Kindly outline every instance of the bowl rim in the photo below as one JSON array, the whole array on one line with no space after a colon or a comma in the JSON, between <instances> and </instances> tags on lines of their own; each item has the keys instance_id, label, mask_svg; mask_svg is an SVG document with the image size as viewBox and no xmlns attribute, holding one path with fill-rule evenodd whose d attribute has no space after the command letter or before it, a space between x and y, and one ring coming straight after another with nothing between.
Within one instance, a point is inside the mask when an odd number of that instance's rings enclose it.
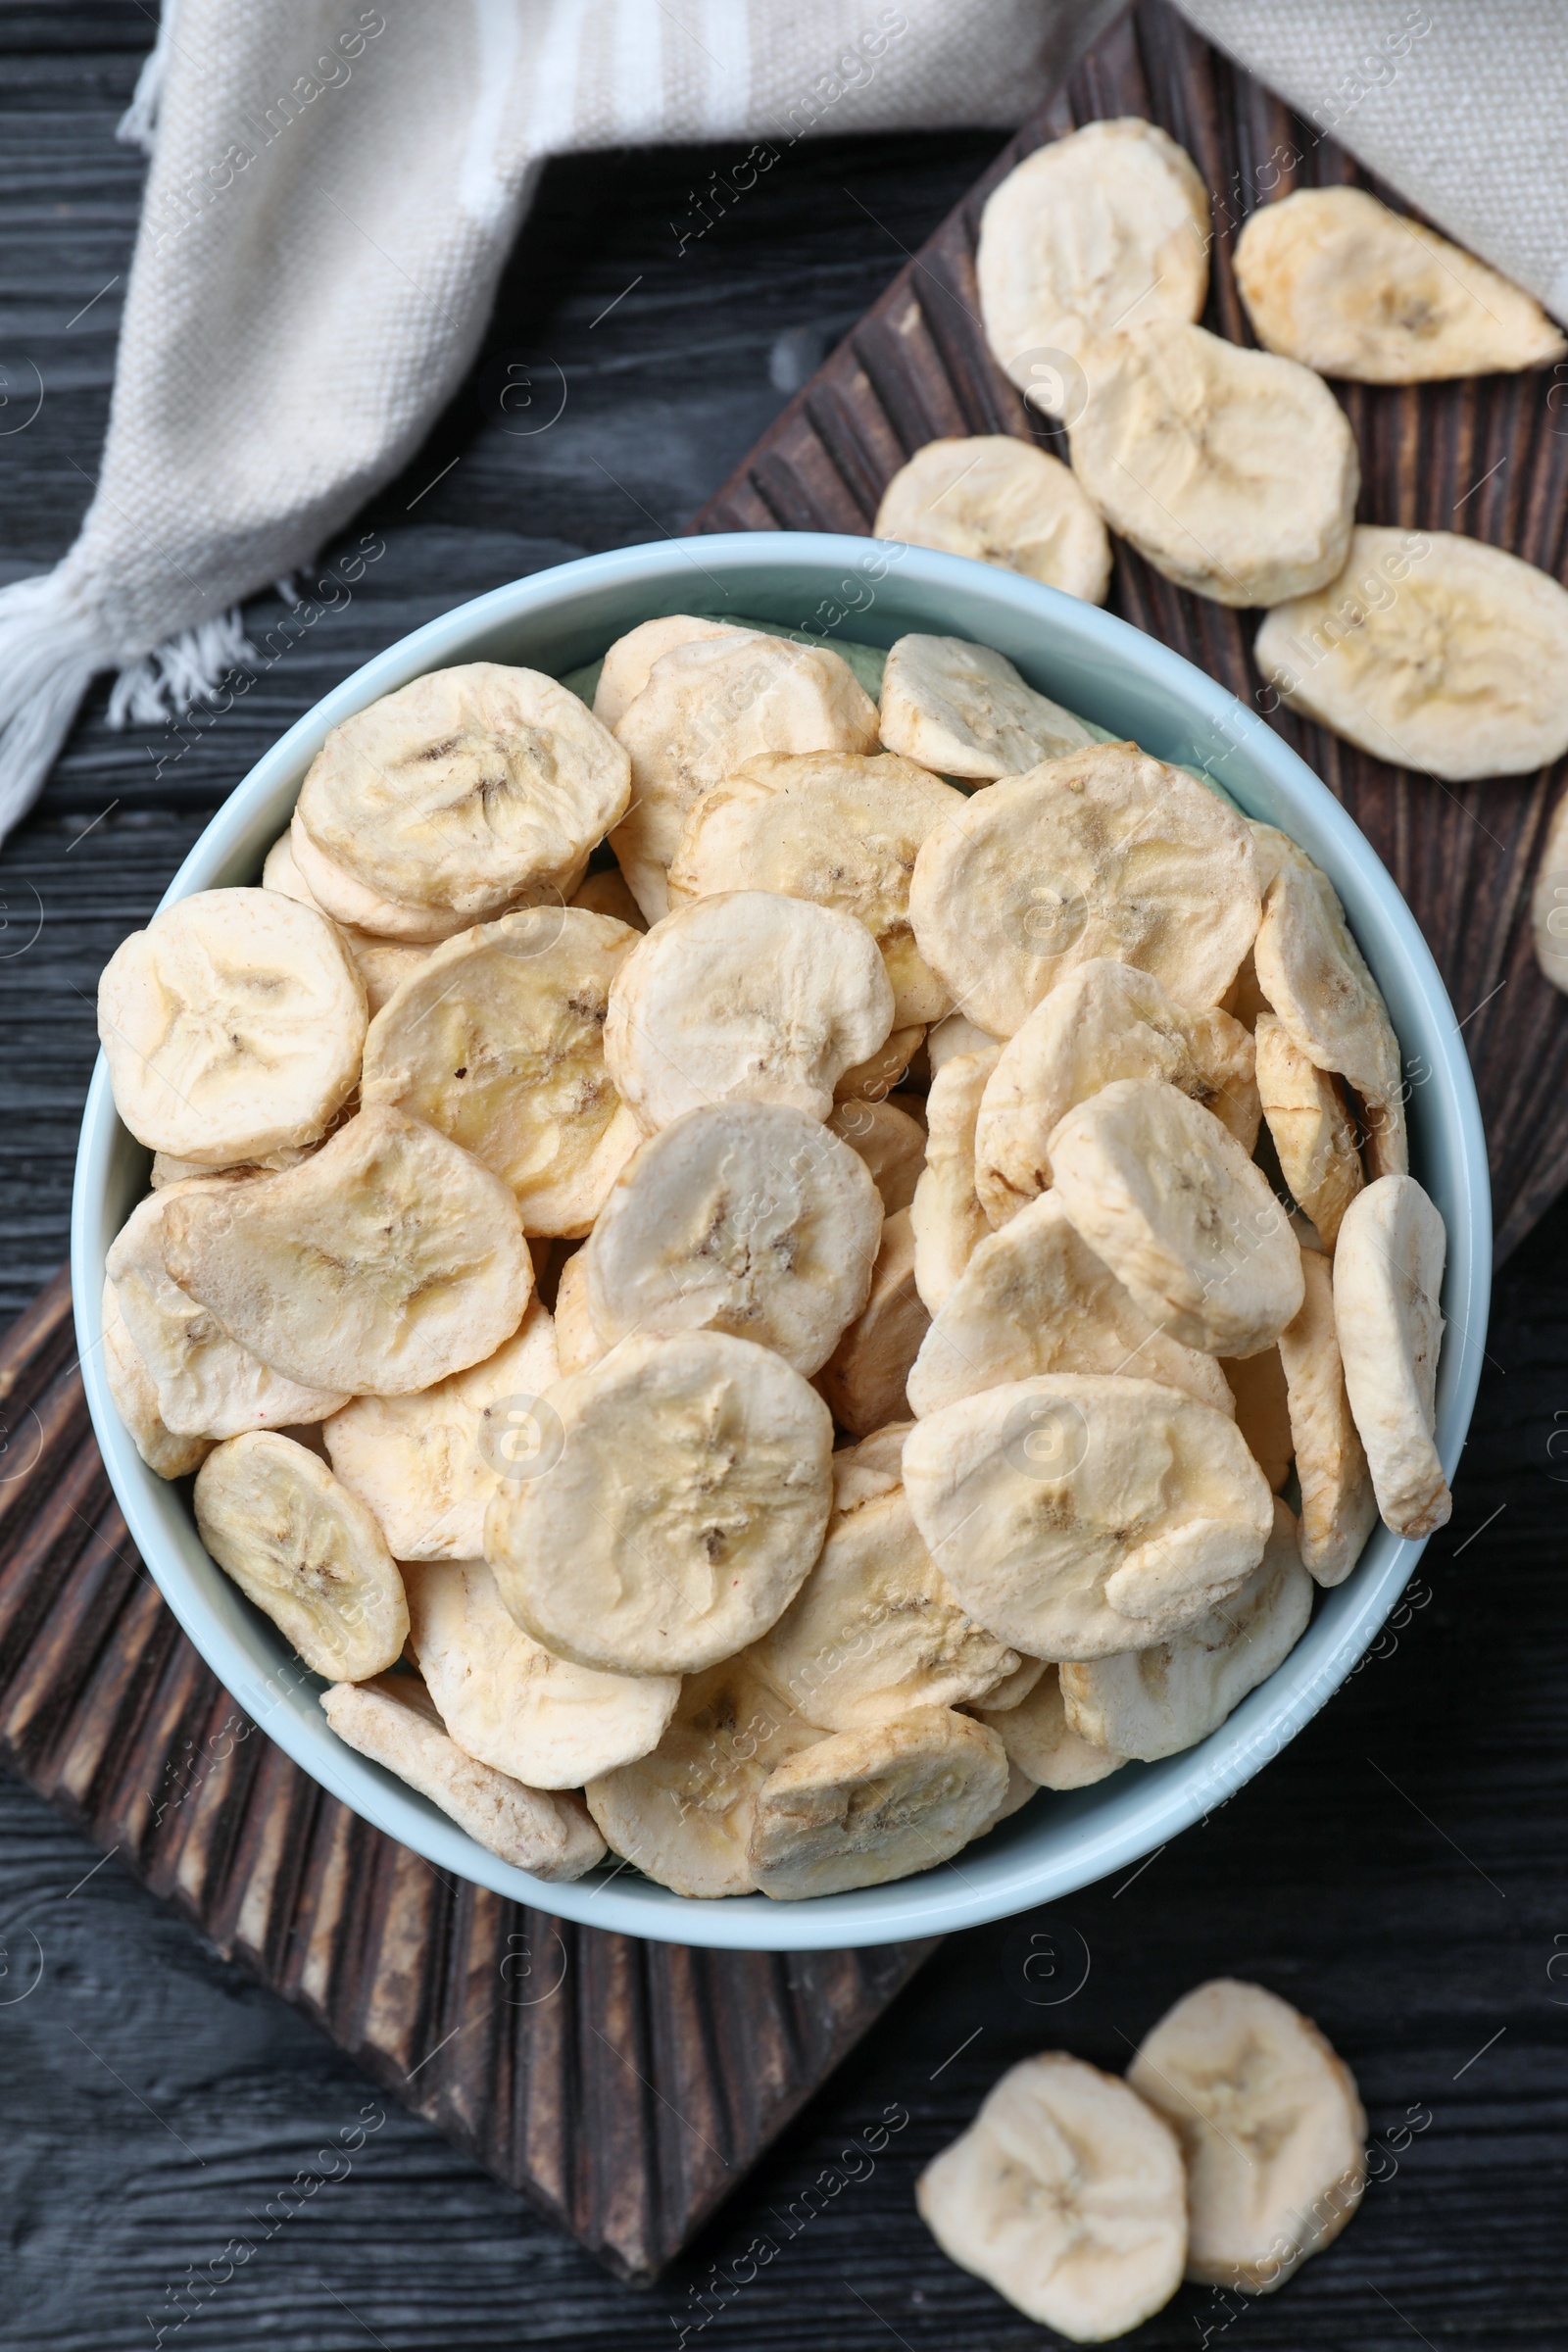
<instances>
[{"instance_id":1,"label":"bowl rim","mask_svg":"<svg viewBox=\"0 0 1568 2352\"><path fill-rule=\"evenodd\" d=\"M652 612L723 607L740 615L788 619L817 594L826 638L888 643L913 626L1000 645L1042 689L1092 717L1104 692L1139 710L1138 740L1160 757L1192 757L1250 813L1281 823L1329 873L1393 1011L1413 1081L1412 1120L1436 1151L1428 1186L1448 1200L1447 1336L1439 1371L1438 1447L1451 1482L1475 1402L1490 1305L1491 1200L1485 1136L1461 1029L1415 917L1354 821L1281 736L1186 659L1117 616L1008 571L902 543L815 532L755 532L673 539L587 556L506 584L431 619L360 666L282 733L214 813L159 903L258 874L264 848L284 828L277 809L333 724L425 670L478 658L476 640L532 626L532 662L561 675ZM131 1538L181 1627L235 1701L324 1789L436 1866L545 1913L646 1938L722 1949L787 1950L855 1947L932 1936L1043 1906L1144 1858L1226 1801L1292 1739L1356 1666L1388 1617L1425 1546L1377 1526L1351 1578L1319 1599L1311 1625L1285 1662L1202 1743L1159 1764L1131 1766L1094 1788L1032 1804L948 1864L887 1886L781 1904L762 1896L690 1899L614 1868L566 1885L543 1882L490 1854L434 1806L338 1740L315 1701L320 1686L202 1550L184 1495L145 1467L112 1407L100 1353L104 1257L136 1148L117 1119L101 1052L84 1107L72 1209L72 1268L78 1349L92 1423Z\"/></svg>"}]
</instances>

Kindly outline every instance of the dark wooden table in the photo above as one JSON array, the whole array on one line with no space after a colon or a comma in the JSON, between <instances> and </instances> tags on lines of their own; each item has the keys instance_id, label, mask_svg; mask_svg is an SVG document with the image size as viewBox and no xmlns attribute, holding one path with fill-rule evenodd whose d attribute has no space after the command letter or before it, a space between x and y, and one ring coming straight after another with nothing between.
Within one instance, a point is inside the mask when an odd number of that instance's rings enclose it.
<instances>
[{"instance_id":1,"label":"dark wooden table","mask_svg":"<svg viewBox=\"0 0 1568 2352\"><path fill-rule=\"evenodd\" d=\"M1453 1526L1429 1548L1396 1631L1320 1719L1225 1811L1134 1873L1039 1915L953 1939L668 2280L645 2294L618 2285L417 2122L388 2106L313 2031L213 1954L20 1787L0 1786L0 2348L122 2352L159 2339L197 2352L269 2341L296 2352L530 2345L769 2347L1008 2348L1048 2340L938 2255L912 2212L912 2178L1014 2057L1058 2043L1112 2069L1168 2000L1207 1974L1256 1976L1318 2017L1359 2077L1378 2149L1363 2214L1280 2296L1249 2305L1190 2288L1132 2343L1376 2352L1411 2345L1561 2348L1568 2339L1568 1642L1563 1632L1568 1504L1568 1211L1557 1210L1504 1270ZM204 819L274 734L368 655L453 603L567 555L676 531L997 149L991 136L807 143L684 257L668 227L720 155L659 152L554 168L504 284L485 360L409 470L366 517L386 545L344 608L255 606L251 633L279 649L246 702L216 724L109 732L99 689L33 816L0 856L0 1311L17 1310L64 1257L75 1125L92 1056L95 973L122 934L144 918ZM111 136L151 32L133 0L0 6L0 579L30 572L61 555L87 501L100 445L142 166ZM516 437L494 396L511 357L563 368L569 398L547 434ZM4 433L28 361L46 384L35 423Z\"/></svg>"}]
</instances>

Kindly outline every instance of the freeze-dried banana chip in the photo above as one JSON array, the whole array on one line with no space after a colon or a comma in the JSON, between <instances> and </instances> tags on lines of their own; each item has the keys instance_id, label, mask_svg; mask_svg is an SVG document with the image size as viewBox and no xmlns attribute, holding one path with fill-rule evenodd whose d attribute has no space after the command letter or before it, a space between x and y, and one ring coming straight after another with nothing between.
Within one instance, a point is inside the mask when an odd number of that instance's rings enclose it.
<instances>
[{"instance_id":1,"label":"freeze-dried banana chip","mask_svg":"<svg viewBox=\"0 0 1568 2352\"><path fill-rule=\"evenodd\" d=\"M903 1083L924 1041L925 1031L917 1025L892 1031L882 1046L862 1062L851 1066L841 1074L834 1088L835 1102L884 1100Z\"/></svg>"},{"instance_id":2,"label":"freeze-dried banana chip","mask_svg":"<svg viewBox=\"0 0 1568 2352\"><path fill-rule=\"evenodd\" d=\"M889 1216L909 1206L925 1160L927 1131L910 1113L890 1102L854 1099L836 1103L825 1124L863 1160Z\"/></svg>"},{"instance_id":3,"label":"freeze-dried banana chip","mask_svg":"<svg viewBox=\"0 0 1568 2352\"><path fill-rule=\"evenodd\" d=\"M639 934L646 932L647 921L617 867L612 867L589 873L569 901L570 906L622 922Z\"/></svg>"},{"instance_id":4,"label":"freeze-dried banana chip","mask_svg":"<svg viewBox=\"0 0 1568 2352\"><path fill-rule=\"evenodd\" d=\"M1332 1253L1343 1215L1365 1182L1353 1123L1335 1076L1319 1068L1297 1045L1283 1023L1273 1012L1261 1011L1254 1031L1258 1095L1284 1177L1292 1195L1315 1228L1326 1251Z\"/></svg>"},{"instance_id":5,"label":"freeze-dried banana chip","mask_svg":"<svg viewBox=\"0 0 1568 2352\"><path fill-rule=\"evenodd\" d=\"M1181 2281L1189 2239L1181 2148L1167 2122L1121 2081L1062 2052L1045 2052L1015 2065L995 2085L970 2128L928 2166L915 2185L919 2213L950 2259L985 2280L1026 2316L1075 2342L1102 2342L1124 2334L1166 2305Z\"/></svg>"},{"instance_id":6,"label":"freeze-dried banana chip","mask_svg":"<svg viewBox=\"0 0 1568 2352\"><path fill-rule=\"evenodd\" d=\"M356 1682L384 1671L398 1658L409 1631L408 1606L398 1572L372 1515L309 1448L274 1432L254 1432L227 1440L211 1453L197 1475L193 1503L201 1540L214 1560L275 1624L313 1672Z\"/></svg>"},{"instance_id":7,"label":"freeze-dried banana chip","mask_svg":"<svg viewBox=\"0 0 1568 2352\"><path fill-rule=\"evenodd\" d=\"M1237 285L1260 343L1326 375L1372 383L1401 384L1542 367L1568 355L1568 341L1529 294L1430 228L1388 208L1362 188L1303 188L1254 211L1244 225L1233 255Z\"/></svg>"},{"instance_id":8,"label":"freeze-dried banana chip","mask_svg":"<svg viewBox=\"0 0 1568 2352\"><path fill-rule=\"evenodd\" d=\"M1233 1420L1153 1381L1102 1375L1052 1375L1006 1384L947 1406L916 1423L903 1444L904 1481L917 1525L938 1566L967 1614L1024 1654L1052 1661L1099 1657L1157 1642L1183 1630L1247 1579L1261 1558L1272 1524L1272 1495Z\"/></svg>"},{"instance_id":9,"label":"freeze-dried banana chip","mask_svg":"<svg viewBox=\"0 0 1568 2352\"><path fill-rule=\"evenodd\" d=\"M1126 1755L1086 1738L1068 1720L1062 1694L1060 1666L1046 1665L1033 1686L1018 1701L999 1709L996 1694L974 1712L1000 1736L1011 1765L1026 1775L1031 1785L1064 1792L1098 1784L1128 1760ZM1123 1653L1132 1660L1146 1652ZM1122 1656L1106 1662L1119 1667Z\"/></svg>"},{"instance_id":10,"label":"freeze-dried banana chip","mask_svg":"<svg viewBox=\"0 0 1568 2352\"><path fill-rule=\"evenodd\" d=\"M902 1455L904 1443L912 1424L906 1419L888 1424L854 1445L837 1450L832 1457L833 1510L844 1514L895 1491L903 1484Z\"/></svg>"},{"instance_id":11,"label":"freeze-dried banana chip","mask_svg":"<svg viewBox=\"0 0 1568 2352\"><path fill-rule=\"evenodd\" d=\"M1308 2256L1329 2244L1356 2209L1364 2186L1366 2120L1352 2076L1312 2021L1261 1986L1222 1978L1198 1986L1175 2004L1146 2037L1126 2076L1130 2084L1175 2128L1186 2159L1189 2230L1187 2277L1200 2281L1263 2293L1279 2286Z\"/></svg>"},{"instance_id":12,"label":"freeze-dried banana chip","mask_svg":"<svg viewBox=\"0 0 1568 2352\"><path fill-rule=\"evenodd\" d=\"M545 1789L581 1788L588 1780L644 1756L659 1743L682 1690L679 1676L613 1676L590 1671L551 1655L517 1627L501 1602L491 1571L482 1559L413 1562L402 1569L410 1611L410 1646L448 1733L467 1754L531 1787Z\"/></svg>"},{"instance_id":13,"label":"freeze-dried banana chip","mask_svg":"<svg viewBox=\"0 0 1568 2352\"><path fill-rule=\"evenodd\" d=\"M924 1707L868 1728L839 1733L805 1749L771 1773L759 1794L749 1854L760 1890L777 1899L798 1899L887 1883L945 1863L995 1819L1007 1793L1006 1759L997 1736L968 1717L938 1707Z\"/></svg>"},{"instance_id":14,"label":"freeze-dried banana chip","mask_svg":"<svg viewBox=\"0 0 1568 2352\"><path fill-rule=\"evenodd\" d=\"M647 684L622 713L614 731L631 758L632 800L611 840L627 884L651 923L668 911L666 874L688 811L702 794L760 753L872 752L877 744L877 710L842 658L830 651L750 632L740 637L682 643L654 662Z\"/></svg>"},{"instance_id":15,"label":"freeze-dried banana chip","mask_svg":"<svg viewBox=\"0 0 1568 2352\"><path fill-rule=\"evenodd\" d=\"M848 1326L816 1381L838 1426L856 1434L870 1433L908 1414L906 1383L931 1322L915 1281L915 1243L910 1211L903 1208L885 1219L867 1300L858 1317Z\"/></svg>"},{"instance_id":16,"label":"freeze-dried banana chip","mask_svg":"<svg viewBox=\"0 0 1568 2352\"><path fill-rule=\"evenodd\" d=\"M955 637L906 635L896 642L888 657L881 702L881 736L890 749L942 773L986 782L1030 770L1044 760L1089 745L1097 739L1082 720L1028 686L1010 662L995 651Z\"/></svg>"},{"instance_id":17,"label":"freeze-dried banana chip","mask_svg":"<svg viewBox=\"0 0 1568 2352\"><path fill-rule=\"evenodd\" d=\"M367 1018L364 987L334 924L292 899L262 889L219 889L178 900L122 942L101 975L97 1023L119 1114L139 1142L172 1156L219 1168L321 1138L356 1082Z\"/></svg>"},{"instance_id":18,"label":"freeze-dried banana chip","mask_svg":"<svg viewBox=\"0 0 1568 2352\"><path fill-rule=\"evenodd\" d=\"M612 1080L648 1135L690 1109L734 1098L787 1104L821 1119L831 1110L835 1085L846 1069L866 1059L888 1037L893 1021L893 992L874 941L858 920L833 909L770 892L745 890L704 898L663 917L627 956L611 989L603 1045Z\"/></svg>"},{"instance_id":19,"label":"freeze-dried banana chip","mask_svg":"<svg viewBox=\"0 0 1568 2352\"><path fill-rule=\"evenodd\" d=\"M751 760L702 796L687 814L666 877L671 907L735 890L770 892L831 907L861 921L879 948L894 994L894 1023L901 1028L939 1020L951 1007L947 991L923 963L908 924L908 884L920 845L937 824L965 806L963 795L911 762L886 752L873 756L836 753L766 755Z\"/></svg>"},{"instance_id":20,"label":"freeze-dried banana chip","mask_svg":"<svg viewBox=\"0 0 1568 2352\"><path fill-rule=\"evenodd\" d=\"M667 1339L632 1335L594 1368L560 1384L549 1399L558 1423L556 1461L531 1479L503 1486L490 1505L484 1547L508 1609L532 1638L574 1663L613 1673L696 1672L730 1655L763 1634L792 1599L819 1550L830 1505L832 1426L828 1409L801 1376L767 1348L706 1330Z\"/></svg>"},{"instance_id":21,"label":"freeze-dried banana chip","mask_svg":"<svg viewBox=\"0 0 1568 2352\"><path fill-rule=\"evenodd\" d=\"M1110 548L1102 521L1066 466L1030 443L1006 434L938 439L922 447L895 473L883 494L873 529L877 537L939 550L1004 567L1092 603L1103 602L1110 573ZM943 762L945 773L970 773Z\"/></svg>"},{"instance_id":22,"label":"freeze-dried banana chip","mask_svg":"<svg viewBox=\"0 0 1568 2352\"><path fill-rule=\"evenodd\" d=\"M101 1309L103 1362L112 1402L143 1461L161 1477L172 1481L196 1470L212 1449L213 1440L178 1436L170 1430L160 1414L156 1384L122 1315L113 1283L105 1278Z\"/></svg>"},{"instance_id":23,"label":"freeze-dried banana chip","mask_svg":"<svg viewBox=\"0 0 1568 2352\"><path fill-rule=\"evenodd\" d=\"M960 1010L996 1038L1011 1038L1040 1000L1084 963L1105 956L1152 972L1178 1004L1199 1011L1218 1004L1256 934L1260 909L1257 853L1246 822L1197 780L1124 743L1094 746L992 786L927 838L919 854L910 894L910 914L920 952L946 983Z\"/></svg>"},{"instance_id":24,"label":"freeze-dried banana chip","mask_svg":"<svg viewBox=\"0 0 1568 2352\"><path fill-rule=\"evenodd\" d=\"M332 730L307 774L296 810L295 855L308 885L321 904L350 922L364 919L323 892L318 869L300 854L299 835L368 892L426 916L426 939L447 936L455 916L466 926L491 918L540 893L567 894L576 888L588 852L625 812L631 790L628 755L573 693L537 670L477 662L430 673L380 699ZM393 924L364 923L363 927L408 937Z\"/></svg>"},{"instance_id":25,"label":"freeze-dried banana chip","mask_svg":"<svg viewBox=\"0 0 1568 2352\"><path fill-rule=\"evenodd\" d=\"M1017 1707L1027 1697L1046 1676L1054 1674L1055 1669L1040 1659L1023 1657L1017 1669L987 1694L983 1711L988 1720L997 1713Z\"/></svg>"},{"instance_id":26,"label":"freeze-dried banana chip","mask_svg":"<svg viewBox=\"0 0 1568 2352\"><path fill-rule=\"evenodd\" d=\"M1288 1217L1260 1170L1212 1114L1161 1080L1119 1080L1079 1104L1054 1128L1050 1147L1055 1193L1082 1238L1150 1314L1182 1344L1226 1357L1246 1357L1267 1348L1298 1310L1302 1296L1299 1250Z\"/></svg>"},{"instance_id":27,"label":"freeze-dried banana chip","mask_svg":"<svg viewBox=\"0 0 1568 2352\"><path fill-rule=\"evenodd\" d=\"M638 940L635 932L609 918L574 908L533 908L470 929L436 949L371 1023L366 1040L361 1098L365 1105L390 1104L434 1126L503 1178L514 1193L529 1234L578 1236L586 1234L641 1131L620 1102L606 1067L603 1036L612 981Z\"/></svg>"},{"instance_id":28,"label":"freeze-dried banana chip","mask_svg":"<svg viewBox=\"0 0 1568 2352\"><path fill-rule=\"evenodd\" d=\"M1322 1253L1302 1249L1305 1293L1302 1307L1281 1337L1278 1348L1286 1380L1291 1440L1300 1491L1299 1551L1304 1564L1319 1585L1330 1588L1343 1582L1355 1564L1379 1515L1366 1457L1350 1412L1335 1318L1333 1266Z\"/></svg>"},{"instance_id":29,"label":"freeze-dried banana chip","mask_svg":"<svg viewBox=\"0 0 1568 2352\"><path fill-rule=\"evenodd\" d=\"M262 1155L258 1158L218 1169L208 1167L202 1163L179 1159L164 1153L155 1153L149 1179L153 1193L190 1180L222 1178L231 1182L256 1175L283 1172L300 1164L318 1147L310 1146L289 1149Z\"/></svg>"},{"instance_id":30,"label":"freeze-dried banana chip","mask_svg":"<svg viewBox=\"0 0 1568 2352\"><path fill-rule=\"evenodd\" d=\"M909 1208L915 1248L914 1277L919 1296L930 1314L937 1313L953 1291L974 1251L990 1231L975 1189L974 1137L981 1098L998 1056L994 1043L984 1051L945 1059L927 1098L928 1125L925 1166L917 1181Z\"/></svg>"},{"instance_id":31,"label":"freeze-dried banana chip","mask_svg":"<svg viewBox=\"0 0 1568 2352\"><path fill-rule=\"evenodd\" d=\"M587 1368L608 1350L593 1324L587 1298L587 1263L585 1250L578 1250L563 1267L558 1284L555 1313L556 1339L561 1376L565 1377Z\"/></svg>"},{"instance_id":32,"label":"freeze-dried banana chip","mask_svg":"<svg viewBox=\"0 0 1568 2352\"><path fill-rule=\"evenodd\" d=\"M1282 1360L1283 1333L1281 1343L1248 1358L1227 1360L1220 1368L1234 1399L1236 1422L1272 1490L1278 1495L1288 1481L1294 1456L1287 1383Z\"/></svg>"},{"instance_id":33,"label":"freeze-dried banana chip","mask_svg":"<svg viewBox=\"0 0 1568 2352\"><path fill-rule=\"evenodd\" d=\"M366 990L368 1009L372 1017L389 999L399 985L424 962L428 949L396 939L379 937L341 921L336 925ZM292 851L292 830L281 835L269 852L263 868L263 886L323 912L301 875Z\"/></svg>"},{"instance_id":34,"label":"freeze-dried banana chip","mask_svg":"<svg viewBox=\"0 0 1568 2352\"><path fill-rule=\"evenodd\" d=\"M1369 1186L1347 1210L1333 1265L1334 1314L1349 1405L1368 1462L1379 1510L1387 1524L1402 1537L1424 1537L1447 1522L1452 1501L1434 1441L1436 1378L1444 1322L1439 1302L1446 1255L1446 1230L1440 1213L1414 1178L1390 1175Z\"/></svg>"},{"instance_id":35,"label":"freeze-dried banana chip","mask_svg":"<svg viewBox=\"0 0 1568 2352\"><path fill-rule=\"evenodd\" d=\"M605 655L593 700L593 715L613 732L630 706L648 685L655 662L678 646L702 640L757 634L739 630L727 622L674 613L645 621L614 641Z\"/></svg>"},{"instance_id":36,"label":"freeze-dried banana chip","mask_svg":"<svg viewBox=\"0 0 1568 2352\"><path fill-rule=\"evenodd\" d=\"M287 1173L171 1200L165 1223L165 1260L174 1281L213 1312L229 1336L290 1379L354 1395L408 1395L484 1358L517 1328L532 1291L532 1267L514 1199L500 1179L431 1127L379 1105L353 1118L311 1159Z\"/></svg>"},{"instance_id":37,"label":"freeze-dried banana chip","mask_svg":"<svg viewBox=\"0 0 1568 2352\"><path fill-rule=\"evenodd\" d=\"M1119 332L1086 356L1087 397L1069 431L1073 469L1107 522L1175 584L1233 607L1274 606L1321 587L1342 572L1348 550L1360 476L1356 445L1346 415L1321 378L1293 361L1232 344L1197 325L1167 318Z\"/></svg>"},{"instance_id":38,"label":"freeze-dried banana chip","mask_svg":"<svg viewBox=\"0 0 1568 2352\"><path fill-rule=\"evenodd\" d=\"M1000 1228L1051 1183L1049 1137L1066 1112L1109 1082L1131 1078L1160 1078L1213 1112L1250 1155L1256 1143L1260 1111L1252 1042L1241 1024L1219 1009L1193 1012L1175 1002L1152 973L1102 956L1074 970L1043 999L1004 1047L982 1099L975 1140L976 1190L992 1225Z\"/></svg>"},{"instance_id":39,"label":"freeze-dried banana chip","mask_svg":"<svg viewBox=\"0 0 1568 2352\"><path fill-rule=\"evenodd\" d=\"M1288 706L1384 760L1454 781L1533 771L1561 758L1568 743L1568 594L1550 575L1497 547L1458 534L1360 525L1354 529L1345 563L1315 593L1296 593L1267 614L1254 643L1255 662Z\"/></svg>"},{"instance_id":40,"label":"freeze-dried banana chip","mask_svg":"<svg viewBox=\"0 0 1568 2352\"><path fill-rule=\"evenodd\" d=\"M989 1032L979 1027L962 1012L955 1012L929 1030L925 1043L925 1053L933 1082L949 1061L965 1054L991 1052L998 1042Z\"/></svg>"},{"instance_id":41,"label":"freeze-dried banana chip","mask_svg":"<svg viewBox=\"0 0 1568 2352\"><path fill-rule=\"evenodd\" d=\"M407 905L378 893L324 854L309 836L296 806L288 836L290 860L313 900L343 931L407 948L429 947L471 927L471 918L465 910ZM586 869L587 852L560 882L552 881L516 894L512 905L563 904Z\"/></svg>"}]
</instances>

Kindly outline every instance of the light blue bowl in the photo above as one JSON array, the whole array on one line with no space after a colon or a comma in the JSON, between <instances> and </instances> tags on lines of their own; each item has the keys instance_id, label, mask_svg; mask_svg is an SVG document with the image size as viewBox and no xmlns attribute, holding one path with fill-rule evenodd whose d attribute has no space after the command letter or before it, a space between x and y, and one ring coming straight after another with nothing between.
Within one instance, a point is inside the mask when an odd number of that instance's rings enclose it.
<instances>
[{"instance_id":1,"label":"light blue bowl","mask_svg":"<svg viewBox=\"0 0 1568 2352\"><path fill-rule=\"evenodd\" d=\"M501 660L559 674L595 660L615 637L646 617L680 611L752 615L886 647L907 630L956 634L1004 651L1038 689L1160 757L1207 768L1247 812L1282 827L1331 875L1400 1037L1409 1080L1412 1164L1447 1224L1446 1335L1438 1383L1438 1443L1451 1480L1478 1389L1489 1299L1491 1229L1488 1160L1474 1085L1450 1002L1412 915L1368 843L1327 790L1268 726L1178 656L1108 613L1004 571L937 553L826 534L760 533L673 541L591 557L499 589L426 625L364 666L287 732L230 796L175 875L164 903L215 886L257 882L265 850L285 827L306 769L332 725L421 673L465 661ZM1284 1664L1200 1747L1069 1796L1045 1794L952 1863L894 1885L800 1902L684 1899L624 1870L548 1886L490 1855L429 1803L339 1741L317 1704L320 1686L203 1551L185 1493L145 1468L112 1408L102 1364L100 1307L106 1250L147 1183L149 1156L119 1123L101 1056L82 1120L73 1216L73 1282L88 1403L111 1481L140 1553L184 1630L234 1698L323 1788L439 1867L555 1915L656 1939L728 1948L833 1948L929 1936L1032 1908L1134 1863L1222 1802L1274 1755L1322 1705L1374 1640L1423 1548L1378 1527L1351 1578L1322 1599L1310 1629Z\"/></svg>"}]
</instances>

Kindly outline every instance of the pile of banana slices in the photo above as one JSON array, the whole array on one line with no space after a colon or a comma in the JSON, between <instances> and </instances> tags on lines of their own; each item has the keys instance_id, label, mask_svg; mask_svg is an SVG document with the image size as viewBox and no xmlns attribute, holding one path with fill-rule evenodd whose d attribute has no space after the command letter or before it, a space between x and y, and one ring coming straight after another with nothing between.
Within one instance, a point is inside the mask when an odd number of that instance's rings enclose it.
<instances>
[{"instance_id":1,"label":"pile of banana slices","mask_svg":"<svg viewBox=\"0 0 1568 2352\"><path fill-rule=\"evenodd\" d=\"M990 649L933 635L841 653L775 628L674 614L644 622L571 682L488 662L422 676L329 733L257 887L198 892L123 942L102 976L99 1025L121 1117L153 1155L151 1186L108 1252L104 1348L117 1408L154 1471L187 1476L207 1550L320 1676L333 1727L522 1868L571 1878L612 1851L681 1895L798 1898L885 1882L943 1863L1029 1798L1192 1746L1276 1667L1307 1625L1313 1590L1348 1575L1378 1512L1407 1536L1441 1525L1449 1499L1432 1439L1445 1229L1407 1166L1400 1050L1329 881L1283 833L1246 821L1216 790L1058 708Z\"/></svg>"}]
</instances>

